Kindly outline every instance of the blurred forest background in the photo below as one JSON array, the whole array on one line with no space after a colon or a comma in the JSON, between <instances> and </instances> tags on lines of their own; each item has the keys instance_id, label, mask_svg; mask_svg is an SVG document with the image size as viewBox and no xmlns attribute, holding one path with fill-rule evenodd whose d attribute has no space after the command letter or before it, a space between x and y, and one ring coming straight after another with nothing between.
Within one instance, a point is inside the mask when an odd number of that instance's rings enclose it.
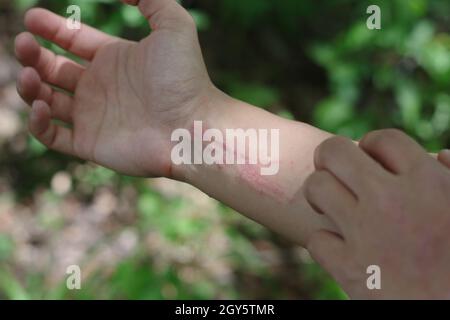
<instances>
[{"instance_id":1,"label":"blurred forest background","mask_svg":"<svg viewBox=\"0 0 450 320\"><path fill-rule=\"evenodd\" d=\"M28 135L26 128L27 108L16 94L14 78L19 68L13 57L13 38L23 30L23 14L28 7L41 6L66 16L67 5L76 4L82 8L82 21L110 33L137 40L147 34L148 26L136 9L123 5L117 0L0 0L0 299L118 299L298 298L303 299L346 298L336 284L312 262L306 251L291 244L189 186L162 179L148 180L120 176L111 171L48 151ZM368 130L390 127L401 128L419 140L431 152L450 145L450 1L446 0L327 0L186 0L182 3L188 8L197 22L206 61L213 81L229 94L283 116L307 122L329 131L358 139ZM73 264L81 265L83 278L81 290L68 291L65 285L66 267ZM368 31L366 9L371 4L378 4L382 10L382 30Z\"/></svg>"}]
</instances>

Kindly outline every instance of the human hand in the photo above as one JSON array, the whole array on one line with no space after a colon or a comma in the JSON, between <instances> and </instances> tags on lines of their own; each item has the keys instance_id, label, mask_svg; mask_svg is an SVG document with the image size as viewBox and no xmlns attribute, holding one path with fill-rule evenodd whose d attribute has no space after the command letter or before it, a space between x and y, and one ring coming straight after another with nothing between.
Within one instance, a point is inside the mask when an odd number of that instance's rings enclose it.
<instances>
[{"instance_id":1,"label":"human hand","mask_svg":"<svg viewBox=\"0 0 450 320\"><path fill-rule=\"evenodd\" d=\"M438 159L441 163L449 168L450 168L450 150L444 150L440 152L438 156Z\"/></svg>"},{"instance_id":2,"label":"human hand","mask_svg":"<svg viewBox=\"0 0 450 320\"><path fill-rule=\"evenodd\" d=\"M339 137L331 138L318 147L315 154L316 172L309 177L305 185L305 197L316 211L327 216L336 224L341 236L325 231L318 231L309 239L308 248L313 258L329 272L352 298L450 298L450 283L448 273L450 266L450 166L448 154L444 152L438 156L441 163L430 156L412 139L395 129L371 132L360 142L359 147L349 140ZM381 273L381 290L369 290L366 283L368 277L367 268L372 265L380 266Z\"/></svg>"},{"instance_id":3,"label":"human hand","mask_svg":"<svg viewBox=\"0 0 450 320\"><path fill-rule=\"evenodd\" d=\"M174 0L140 0L139 7L141 13L148 18L152 31L150 35L138 43L110 36L84 25L78 30L66 29L66 20L44 9L32 9L26 14L25 25L29 32L18 35L16 39L16 54L19 61L26 67L18 77L18 90L23 99L33 107L29 123L30 130L35 137L51 149L94 162L125 174L139 176L172 176L170 156L170 135L173 129L188 127L193 117L205 113L201 109L211 98L215 91L205 68L193 18ZM85 66L65 57L59 56L39 45L33 36L39 36L52 42L90 63ZM70 127L65 127L52 123L54 119L61 120ZM138 2L122 0L130 5ZM64 90L54 90L51 86Z\"/></svg>"}]
</instances>

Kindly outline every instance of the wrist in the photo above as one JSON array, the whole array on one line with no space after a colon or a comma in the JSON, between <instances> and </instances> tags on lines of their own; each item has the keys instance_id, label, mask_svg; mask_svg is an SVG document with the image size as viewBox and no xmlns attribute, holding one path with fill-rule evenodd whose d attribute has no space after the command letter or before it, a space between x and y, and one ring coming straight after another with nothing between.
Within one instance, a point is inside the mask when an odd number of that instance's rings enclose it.
<instances>
[{"instance_id":1,"label":"wrist","mask_svg":"<svg viewBox=\"0 0 450 320\"><path fill-rule=\"evenodd\" d=\"M204 127L217 128L221 128L226 127L227 122L226 117L231 105L237 101L232 98L211 84L210 88L205 91L194 104L191 114L184 120L182 125L177 127L177 126L171 128L171 132L169 133L170 145L171 151L178 142L176 141L172 141L171 136L174 131L178 129L184 129L190 132L191 139L193 139L194 124L201 122ZM198 170L198 165L190 163L184 164L178 164L174 163L170 153L170 159L171 169L169 178L185 182L192 183L190 178L194 171Z\"/></svg>"}]
</instances>

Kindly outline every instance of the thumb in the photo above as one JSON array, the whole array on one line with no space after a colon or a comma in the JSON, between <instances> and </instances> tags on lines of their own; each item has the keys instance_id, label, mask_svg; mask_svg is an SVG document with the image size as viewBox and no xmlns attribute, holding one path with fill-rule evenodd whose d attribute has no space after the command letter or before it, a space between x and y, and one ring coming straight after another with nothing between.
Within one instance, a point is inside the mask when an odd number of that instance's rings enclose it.
<instances>
[{"instance_id":1,"label":"thumb","mask_svg":"<svg viewBox=\"0 0 450 320\"><path fill-rule=\"evenodd\" d=\"M444 165L448 167L450 170L450 150L444 150L440 152L438 156L438 160Z\"/></svg>"},{"instance_id":2,"label":"thumb","mask_svg":"<svg viewBox=\"0 0 450 320\"><path fill-rule=\"evenodd\" d=\"M345 243L343 239L337 235L331 232L323 230L321 230L314 233L310 238L307 245L307 248L313 259L326 271L338 282L342 282L346 264L348 259L345 257L347 256Z\"/></svg>"},{"instance_id":3,"label":"thumb","mask_svg":"<svg viewBox=\"0 0 450 320\"><path fill-rule=\"evenodd\" d=\"M180 31L184 29L195 29L195 23L191 15L175 0L123 0L121 1L127 4L137 6L142 14L148 20L152 30L163 29L171 29Z\"/></svg>"}]
</instances>

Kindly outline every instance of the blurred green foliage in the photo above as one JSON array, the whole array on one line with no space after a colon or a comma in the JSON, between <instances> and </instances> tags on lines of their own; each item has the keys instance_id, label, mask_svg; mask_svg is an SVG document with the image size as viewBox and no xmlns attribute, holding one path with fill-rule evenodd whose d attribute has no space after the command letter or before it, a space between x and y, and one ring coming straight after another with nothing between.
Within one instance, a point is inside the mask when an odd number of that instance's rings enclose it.
<instances>
[{"instance_id":1,"label":"blurred green foliage","mask_svg":"<svg viewBox=\"0 0 450 320\"><path fill-rule=\"evenodd\" d=\"M214 82L231 95L287 117L307 122L326 130L356 139L373 129L396 127L404 130L416 138L432 152L449 145L450 127L450 2L446 0L378 0L374 1L338 0L321 1L307 0L186 0L183 4L190 10L198 25L204 54ZM4 268L0 274L0 287L8 298L162 298L165 287L175 288L173 298L253 297L280 298L293 296L262 262L253 245L255 241L279 241L271 233L230 213L231 209L220 206L221 222L231 243L230 260L235 272L258 277L260 295L251 294L238 283L215 283L206 277L188 285L179 277L176 265L157 268L145 250L122 262L110 276L94 275L81 292L69 293L62 286L45 290L40 275L29 275L19 282L10 275L12 271ZM77 190L87 199L97 186L112 185L121 190L130 184L139 191L137 201L138 219L136 224L143 232L154 229L174 245L203 240L211 221L183 216L184 208L190 205L183 199L166 199L139 180L119 176L103 168L89 168L81 175L74 177ZM68 4L81 5L83 21L112 34L136 40L148 34L148 25L135 8L124 6L116 0L17 0L13 3L20 12L36 4L64 15ZM30 138L27 156L17 163L19 175L28 176L27 182L19 187L18 194L26 197L42 184L47 184L54 173L73 161L47 151L34 140ZM296 294L307 298L345 298L338 286L314 264L302 264L300 289ZM366 8L371 4L378 4L382 11L382 30L367 30L366 25ZM0 261L7 259L13 249L13 243L6 237L0 237Z\"/></svg>"}]
</instances>

